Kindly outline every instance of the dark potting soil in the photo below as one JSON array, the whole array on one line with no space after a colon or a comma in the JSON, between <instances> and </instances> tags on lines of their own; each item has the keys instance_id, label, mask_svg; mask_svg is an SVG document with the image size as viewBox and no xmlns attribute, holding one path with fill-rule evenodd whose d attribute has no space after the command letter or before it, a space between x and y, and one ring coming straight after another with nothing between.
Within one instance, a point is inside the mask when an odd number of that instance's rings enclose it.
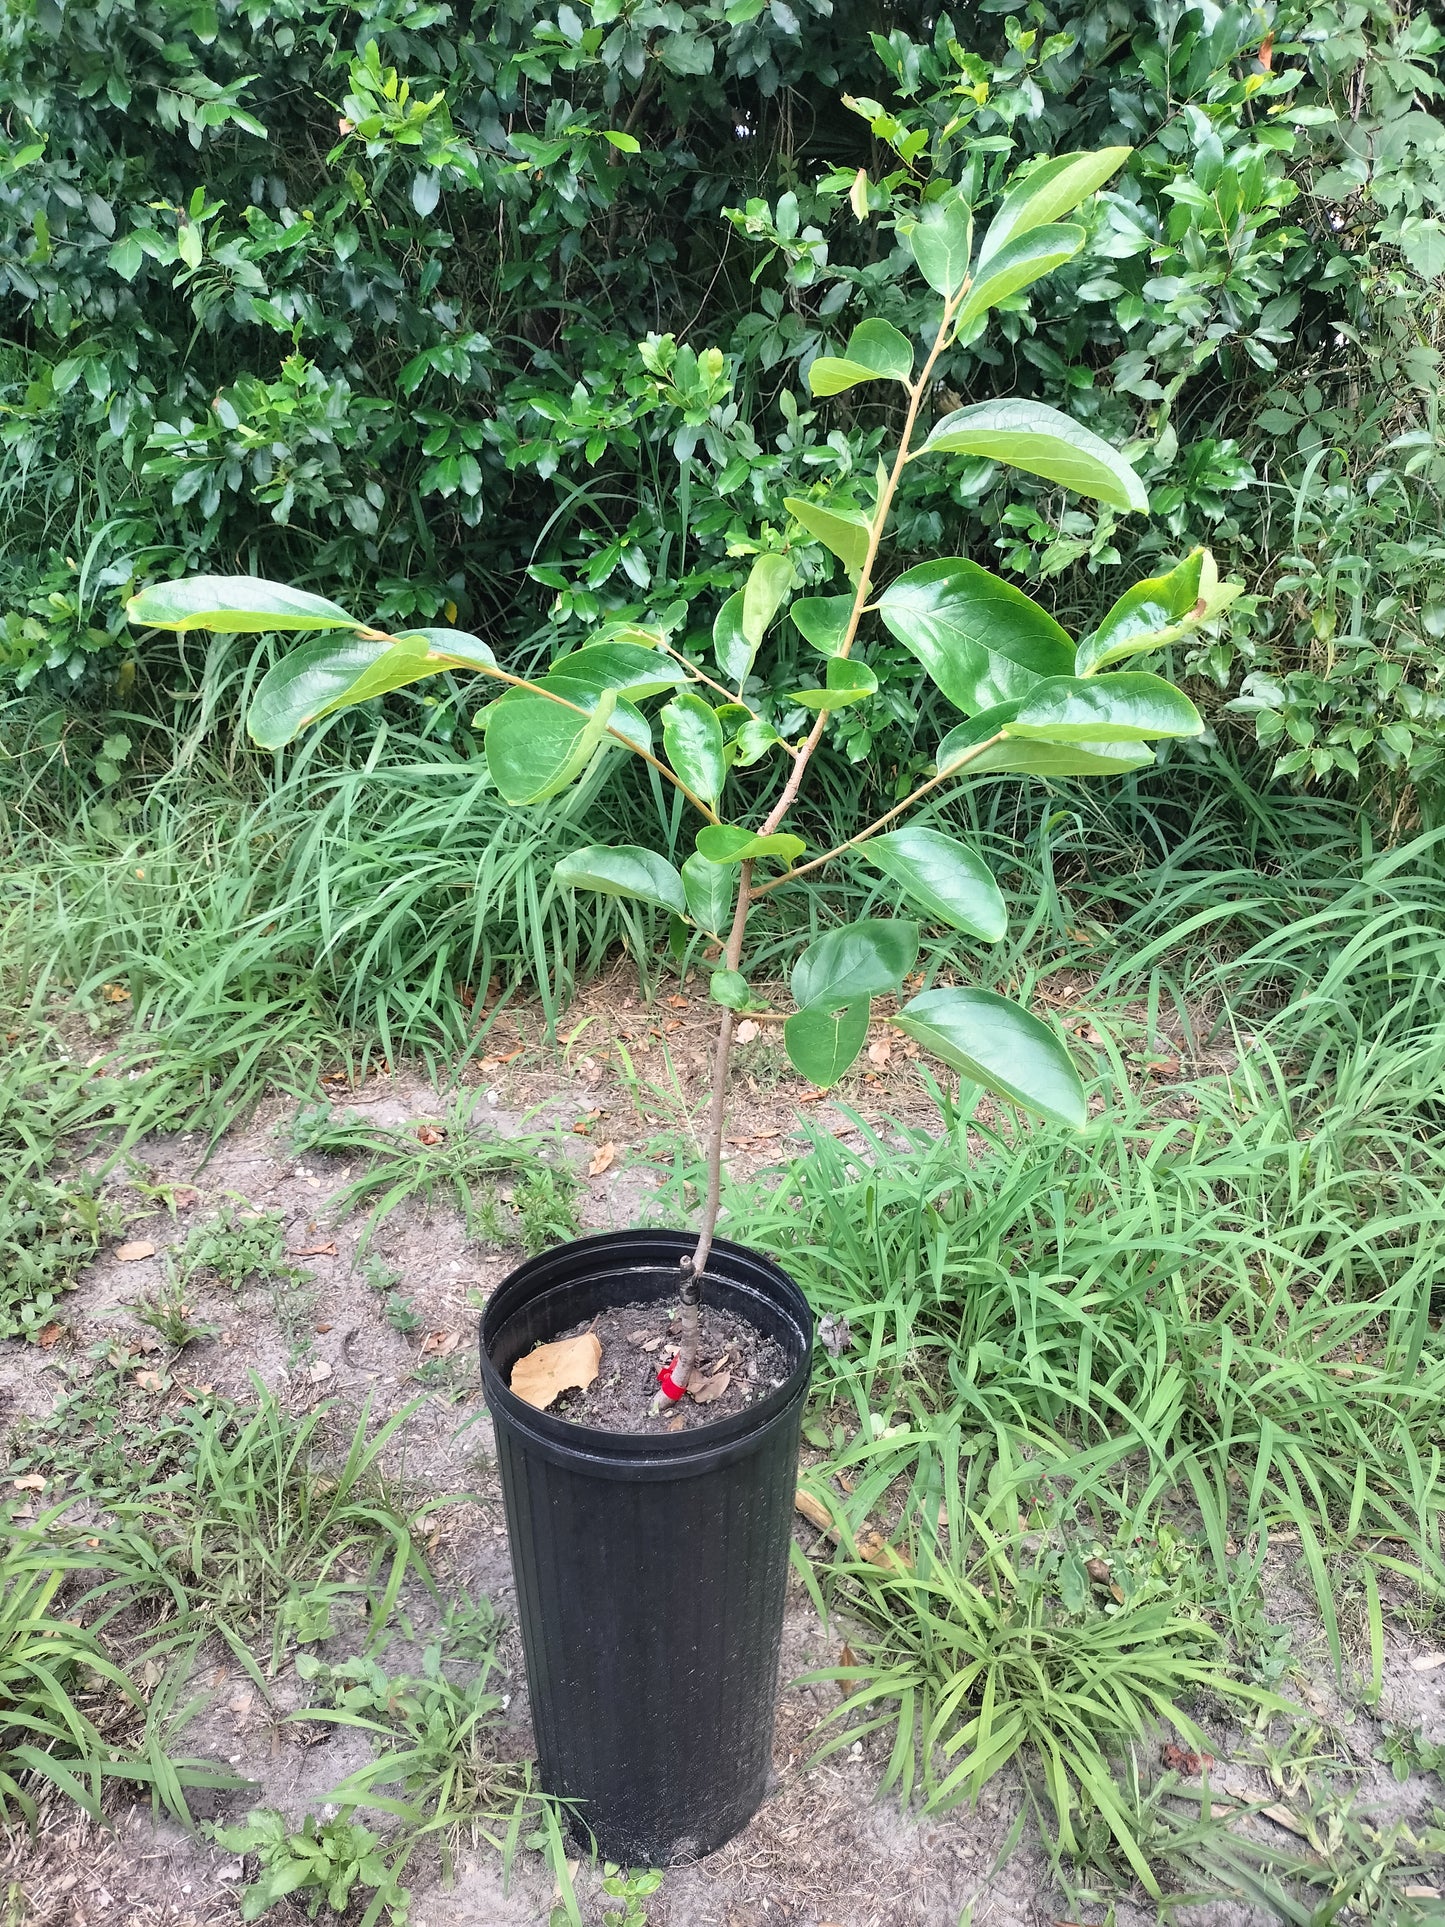
<instances>
[{"instance_id":1,"label":"dark potting soil","mask_svg":"<svg viewBox=\"0 0 1445 1927\"><path fill-rule=\"evenodd\" d=\"M665 1302L636 1303L610 1309L557 1335L565 1339L593 1331L602 1344L599 1373L588 1388L564 1391L550 1410L574 1423L622 1433L664 1432L697 1429L740 1413L779 1387L788 1375L788 1362L782 1346L742 1317L704 1301L701 1308L698 1364L689 1393L653 1418L650 1409L657 1388L657 1371L676 1356L679 1315Z\"/></svg>"}]
</instances>

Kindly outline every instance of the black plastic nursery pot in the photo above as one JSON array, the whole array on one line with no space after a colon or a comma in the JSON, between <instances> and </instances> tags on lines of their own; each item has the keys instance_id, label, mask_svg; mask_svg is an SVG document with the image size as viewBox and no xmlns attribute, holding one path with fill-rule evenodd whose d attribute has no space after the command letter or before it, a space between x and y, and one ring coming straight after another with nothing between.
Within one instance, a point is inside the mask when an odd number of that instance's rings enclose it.
<instances>
[{"instance_id":1,"label":"black plastic nursery pot","mask_svg":"<svg viewBox=\"0 0 1445 1927\"><path fill-rule=\"evenodd\" d=\"M573 1835L622 1865L663 1866L701 1857L720 1847L752 1818L767 1788L801 1419L811 1367L813 1318L803 1293L774 1262L733 1243L713 1244L702 1298L747 1318L781 1344L790 1369L782 1385L739 1415L677 1434L628 1435L575 1424L523 1402L507 1388L512 1366L521 1355L613 1305L675 1298L679 1259L696 1241L680 1231L650 1230L597 1235L533 1258L494 1291L481 1321L481 1371L495 1430L542 1786L571 1802Z\"/></svg>"}]
</instances>

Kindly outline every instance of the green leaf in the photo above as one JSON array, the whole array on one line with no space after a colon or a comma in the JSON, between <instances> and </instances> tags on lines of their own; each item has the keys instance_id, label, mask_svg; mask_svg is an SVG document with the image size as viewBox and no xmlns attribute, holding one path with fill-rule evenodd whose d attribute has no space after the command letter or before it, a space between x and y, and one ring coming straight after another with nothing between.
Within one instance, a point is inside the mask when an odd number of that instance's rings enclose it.
<instances>
[{"instance_id":1,"label":"green leaf","mask_svg":"<svg viewBox=\"0 0 1445 1927\"><path fill-rule=\"evenodd\" d=\"M799 1073L817 1087L827 1089L834 1085L858 1057L866 1041L871 1005L866 995L838 1008L807 1007L790 1016L784 1024L784 1041L788 1057Z\"/></svg>"},{"instance_id":2,"label":"green leaf","mask_svg":"<svg viewBox=\"0 0 1445 1927\"><path fill-rule=\"evenodd\" d=\"M661 710L664 749L672 769L685 784L708 804L715 803L724 783L726 772L723 734L713 709L697 695L689 692L675 698Z\"/></svg>"},{"instance_id":3,"label":"green leaf","mask_svg":"<svg viewBox=\"0 0 1445 1927\"><path fill-rule=\"evenodd\" d=\"M843 392L860 383L889 378L908 385L912 377L913 349L907 338L887 321L870 318L854 328L842 357L818 357L810 366L808 380L813 396L829 396Z\"/></svg>"},{"instance_id":4,"label":"green leaf","mask_svg":"<svg viewBox=\"0 0 1445 1927\"><path fill-rule=\"evenodd\" d=\"M248 732L260 746L274 750L293 740L302 729L343 707L350 706L424 678L436 672L438 665L428 659L425 642L418 636L393 643L361 638L317 637L290 650L268 670L257 687L247 717Z\"/></svg>"},{"instance_id":5,"label":"green leaf","mask_svg":"<svg viewBox=\"0 0 1445 1927\"><path fill-rule=\"evenodd\" d=\"M1024 592L964 558L940 558L906 572L889 585L879 600L879 611L890 632L916 656L945 696L965 713L985 709L1024 695L1042 679L1070 674L1074 661L1074 646L1061 626Z\"/></svg>"},{"instance_id":6,"label":"green leaf","mask_svg":"<svg viewBox=\"0 0 1445 1927\"><path fill-rule=\"evenodd\" d=\"M1125 773L1154 763L1154 754L1142 741L1071 743L1009 739L992 745L965 766L963 775L1028 774L1051 778ZM938 769L945 770L966 751L1000 733L1005 723L1012 720L1022 706L1021 700L983 712L951 731L942 741L937 752Z\"/></svg>"},{"instance_id":7,"label":"green leaf","mask_svg":"<svg viewBox=\"0 0 1445 1927\"><path fill-rule=\"evenodd\" d=\"M803 527L843 562L846 572L855 579L859 576L867 556L871 535L871 520L862 512L854 509L837 510L804 498L788 497L783 504Z\"/></svg>"},{"instance_id":8,"label":"green leaf","mask_svg":"<svg viewBox=\"0 0 1445 1927\"><path fill-rule=\"evenodd\" d=\"M893 1020L902 1030L969 1081L1066 1126L1081 1129L1088 1120L1084 1089L1067 1048L1047 1024L1002 996L974 988L936 988L915 996Z\"/></svg>"},{"instance_id":9,"label":"green leaf","mask_svg":"<svg viewBox=\"0 0 1445 1927\"><path fill-rule=\"evenodd\" d=\"M1127 160L1133 149L1125 146L1059 156L1032 170L1027 178L1010 188L988 228L979 251L978 268L982 268L1008 244L1035 229L1062 219L1105 183Z\"/></svg>"},{"instance_id":10,"label":"green leaf","mask_svg":"<svg viewBox=\"0 0 1445 1927\"><path fill-rule=\"evenodd\" d=\"M756 558L744 588L741 627L743 636L752 651L756 652L768 627L796 578L790 557L780 554L764 553Z\"/></svg>"},{"instance_id":11,"label":"green leaf","mask_svg":"<svg viewBox=\"0 0 1445 1927\"><path fill-rule=\"evenodd\" d=\"M1079 642L1075 674L1089 677L1131 656L1166 646L1215 616L1241 592L1243 584L1220 584L1211 554L1198 548L1166 575L1142 580L1127 591L1106 614L1096 630Z\"/></svg>"},{"instance_id":12,"label":"green leaf","mask_svg":"<svg viewBox=\"0 0 1445 1927\"><path fill-rule=\"evenodd\" d=\"M704 855L692 854L681 865L681 877L685 893L687 914L698 927L714 936L723 937L732 921L736 891L736 877L729 866L708 860Z\"/></svg>"},{"instance_id":13,"label":"green leaf","mask_svg":"<svg viewBox=\"0 0 1445 1927\"><path fill-rule=\"evenodd\" d=\"M735 1012L747 1008L752 999L749 985L740 972L729 970L718 970L711 973L709 993L711 1001Z\"/></svg>"},{"instance_id":14,"label":"green leaf","mask_svg":"<svg viewBox=\"0 0 1445 1927\"><path fill-rule=\"evenodd\" d=\"M775 746L785 740L771 724L759 718L749 718L738 728L732 743L737 763L744 768L757 762Z\"/></svg>"},{"instance_id":15,"label":"green leaf","mask_svg":"<svg viewBox=\"0 0 1445 1927\"><path fill-rule=\"evenodd\" d=\"M1080 250L1086 237L1083 227L1056 225L1040 227L1009 242L993 257L987 269L978 272L958 316L957 327L960 334L979 317L1069 260Z\"/></svg>"},{"instance_id":16,"label":"green leaf","mask_svg":"<svg viewBox=\"0 0 1445 1927\"><path fill-rule=\"evenodd\" d=\"M907 243L924 278L935 291L947 298L953 297L963 285L968 273L973 227L972 210L956 191L946 197L925 204L916 223L907 235Z\"/></svg>"},{"instance_id":17,"label":"green leaf","mask_svg":"<svg viewBox=\"0 0 1445 1927\"><path fill-rule=\"evenodd\" d=\"M919 925L907 920L872 918L830 930L809 944L792 969L790 986L795 1002L802 1008L819 1004L834 1008L857 997L882 995L894 992L917 961Z\"/></svg>"},{"instance_id":18,"label":"green leaf","mask_svg":"<svg viewBox=\"0 0 1445 1927\"><path fill-rule=\"evenodd\" d=\"M481 639L469 633L445 627L431 627L405 630L397 639L404 642L419 636L426 642L431 660L436 668L461 667L476 669L496 667L496 658L490 647Z\"/></svg>"},{"instance_id":19,"label":"green leaf","mask_svg":"<svg viewBox=\"0 0 1445 1927\"><path fill-rule=\"evenodd\" d=\"M713 629L714 654L722 677L732 687L740 689L751 669L757 647L748 642L743 626L744 592L739 591L725 601L714 622Z\"/></svg>"},{"instance_id":20,"label":"green leaf","mask_svg":"<svg viewBox=\"0 0 1445 1927\"><path fill-rule=\"evenodd\" d=\"M802 839L790 833L777 832L761 835L733 825L708 825L697 832L696 847L699 854L714 864L731 864L767 857L776 857L791 865L808 847Z\"/></svg>"},{"instance_id":21,"label":"green leaf","mask_svg":"<svg viewBox=\"0 0 1445 1927\"><path fill-rule=\"evenodd\" d=\"M876 693L878 685L875 673L865 665L848 659L834 658L827 663L826 686L789 692L785 700L815 711L830 711L853 704Z\"/></svg>"},{"instance_id":22,"label":"green leaf","mask_svg":"<svg viewBox=\"0 0 1445 1927\"><path fill-rule=\"evenodd\" d=\"M639 846L601 846L593 845L560 859L554 867L553 878L560 886L643 901L680 915L686 911L687 901L683 879L664 857Z\"/></svg>"},{"instance_id":23,"label":"green leaf","mask_svg":"<svg viewBox=\"0 0 1445 1927\"><path fill-rule=\"evenodd\" d=\"M114 242L108 253L108 265L128 282L132 281L144 261L144 249L133 232Z\"/></svg>"},{"instance_id":24,"label":"green leaf","mask_svg":"<svg viewBox=\"0 0 1445 1927\"><path fill-rule=\"evenodd\" d=\"M606 735L617 701L616 692L607 689L599 694L592 712L585 715L542 696L523 691L511 691L491 707L486 724L485 747L489 771L503 799L514 806L536 803L561 793L581 774Z\"/></svg>"},{"instance_id":25,"label":"green leaf","mask_svg":"<svg viewBox=\"0 0 1445 1927\"><path fill-rule=\"evenodd\" d=\"M673 658L637 644L611 641L586 646L555 661L545 679L549 684L554 679L598 691L608 687L637 700L688 684L690 679L684 667Z\"/></svg>"},{"instance_id":26,"label":"green leaf","mask_svg":"<svg viewBox=\"0 0 1445 1927\"><path fill-rule=\"evenodd\" d=\"M1038 402L1009 398L979 403L953 411L935 426L919 453L961 453L997 461L1036 475L1119 509L1148 514L1148 496L1134 470L1110 445L1067 415Z\"/></svg>"},{"instance_id":27,"label":"green leaf","mask_svg":"<svg viewBox=\"0 0 1445 1927\"><path fill-rule=\"evenodd\" d=\"M845 641L855 599L852 595L827 597L806 597L792 603L789 614L796 628L813 647L826 656L837 656Z\"/></svg>"},{"instance_id":28,"label":"green leaf","mask_svg":"<svg viewBox=\"0 0 1445 1927\"><path fill-rule=\"evenodd\" d=\"M872 838L858 847L862 856L899 884L914 904L935 919L991 943L1004 936L1008 919L1004 900L991 871L977 853L967 845L943 833L919 826L908 827Z\"/></svg>"},{"instance_id":29,"label":"green leaf","mask_svg":"<svg viewBox=\"0 0 1445 1927\"><path fill-rule=\"evenodd\" d=\"M308 632L339 628L360 629L366 626L335 604L319 596L256 577L201 576L149 586L128 600L127 619L138 626L185 632L196 628L223 633Z\"/></svg>"},{"instance_id":30,"label":"green leaf","mask_svg":"<svg viewBox=\"0 0 1445 1927\"><path fill-rule=\"evenodd\" d=\"M1014 718L1003 726L1006 736L1044 739L1056 742L1116 742L1199 735L1204 726L1192 702L1171 684L1149 673L1125 671L1090 680L1061 676L1038 685L1024 700Z\"/></svg>"}]
</instances>

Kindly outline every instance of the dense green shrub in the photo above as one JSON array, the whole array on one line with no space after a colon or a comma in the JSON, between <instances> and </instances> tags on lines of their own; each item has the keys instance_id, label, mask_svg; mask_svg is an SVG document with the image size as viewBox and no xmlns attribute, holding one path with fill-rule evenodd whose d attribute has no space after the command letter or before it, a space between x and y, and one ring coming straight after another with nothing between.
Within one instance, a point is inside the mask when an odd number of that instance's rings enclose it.
<instances>
[{"instance_id":1,"label":"dense green shrub","mask_svg":"<svg viewBox=\"0 0 1445 1927\"><path fill-rule=\"evenodd\" d=\"M944 129L999 175L1029 153L1130 141L1136 151L1077 262L1005 314L1002 336L960 345L941 368L939 407L1013 388L1070 410L1125 449L1148 481L1156 518L1132 555L1113 520L974 460L911 478L898 507L905 557L964 547L1049 585L1066 622L1084 628L1132 567L1203 540L1250 573L1257 598L1193 666L1218 684L1217 723L1250 721L1284 772L1311 779L1427 773L1436 759L1439 604L1429 591L1442 459L1428 397L1438 370L1445 172L1436 28L1406 0L1184 8L1143 0L977 7L925 27L923 10L804 0L450 6L427 0L219 0L28 0L0 22L0 437L6 452L0 567L0 681L110 701L136 677L142 708L178 679L174 655L149 641L133 663L119 625L122 593L140 581L208 566L324 585L387 621L459 620L530 659L611 618L704 632L758 549L802 539L782 496L869 476L890 403L821 418L808 396L806 369L865 309L917 330L887 218L928 135ZM834 746L890 785L909 776L922 681L901 656L875 703L839 713ZM107 788L120 771L103 726L71 741Z\"/></svg>"}]
</instances>

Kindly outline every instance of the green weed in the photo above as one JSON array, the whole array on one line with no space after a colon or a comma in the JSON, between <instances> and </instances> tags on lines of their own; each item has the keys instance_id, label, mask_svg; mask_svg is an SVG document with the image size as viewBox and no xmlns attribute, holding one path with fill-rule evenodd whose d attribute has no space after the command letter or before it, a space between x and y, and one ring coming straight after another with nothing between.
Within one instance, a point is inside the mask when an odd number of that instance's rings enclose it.
<instances>
[{"instance_id":1,"label":"green weed","mask_svg":"<svg viewBox=\"0 0 1445 1927\"><path fill-rule=\"evenodd\" d=\"M74 1288L80 1271L93 1259L103 1239L119 1227L119 1213L101 1197L98 1181L86 1176L63 1179L14 1172L0 1180L0 1338L35 1338L58 1313L60 1295Z\"/></svg>"},{"instance_id":2,"label":"green weed","mask_svg":"<svg viewBox=\"0 0 1445 1927\"><path fill-rule=\"evenodd\" d=\"M258 1920L282 1899L294 1895L314 1920L323 1906L338 1914L370 1897L361 1920L370 1927L386 1908L388 1920L401 1927L408 1917L411 1895L398 1881L399 1861L378 1836L352 1819L352 1808L345 1808L333 1818L321 1820L310 1814L294 1829L281 1813L268 1809L254 1809L241 1824L211 1829L217 1843L233 1853L256 1856L258 1875L242 1889L241 1918L248 1922Z\"/></svg>"},{"instance_id":3,"label":"green weed","mask_svg":"<svg viewBox=\"0 0 1445 1927\"><path fill-rule=\"evenodd\" d=\"M181 1292L201 1284L223 1285L235 1293L248 1283L282 1288L308 1280L308 1273L286 1261L283 1212L258 1210L233 1202L191 1229L182 1243L167 1255L173 1288Z\"/></svg>"}]
</instances>

